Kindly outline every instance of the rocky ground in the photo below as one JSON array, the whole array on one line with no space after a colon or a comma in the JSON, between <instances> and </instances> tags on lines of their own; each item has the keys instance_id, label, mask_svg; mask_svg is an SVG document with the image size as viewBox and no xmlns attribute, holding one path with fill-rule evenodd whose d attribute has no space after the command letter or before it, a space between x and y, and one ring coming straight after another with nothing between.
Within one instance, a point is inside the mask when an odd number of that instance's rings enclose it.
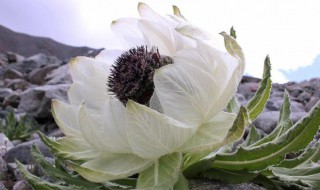
<instances>
[{"instance_id":1,"label":"rocky ground","mask_svg":"<svg viewBox=\"0 0 320 190\"><path fill-rule=\"evenodd\" d=\"M52 98L67 101L67 91L72 81L68 69L67 63L53 56L47 56L43 54L38 54L27 58L12 52L0 54L0 122L4 123L4 118L12 111L17 119L21 118L25 115L32 120L35 126L49 136L58 136L62 135L53 120L50 109L50 106ZM291 100L292 120L296 122L307 113L320 98L320 78L315 78L310 80L299 83L291 82L283 84L273 84L270 100L268 102L264 111L254 123L261 134L267 134L271 132L276 125L279 115L279 111L283 100L283 96L285 89L289 92ZM46 157L53 157L48 150L39 139L36 133L32 133L26 140L16 139L11 141L4 133L0 133L0 190L6 186L7 189L22 190L31 189L16 170L15 158L27 166L34 163L30 150L32 144L36 144ZM206 181L200 180L193 180L191 183L192 189L202 190L207 189L265 189L253 184L230 185L219 182ZM244 77L238 88L237 99L244 106L258 88L260 79L249 77Z\"/></svg>"}]
</instances>

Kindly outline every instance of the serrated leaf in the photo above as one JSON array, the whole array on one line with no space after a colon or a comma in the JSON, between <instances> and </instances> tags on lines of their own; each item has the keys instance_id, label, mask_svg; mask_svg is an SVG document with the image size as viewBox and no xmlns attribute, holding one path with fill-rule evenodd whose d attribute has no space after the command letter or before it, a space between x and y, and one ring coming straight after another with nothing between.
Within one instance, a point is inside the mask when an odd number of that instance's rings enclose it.
<instances>
[{"instance_id":1,"label":"serrated leaf","mask_svg":"<svg viewBox=\"0 0 320 190\"><path fill-rule=\"evenodd\" d=\"M230 36L232 36L235 40L237 38L236 33L236 32L233 27L233 25L230 30Z\"/></svg>"},{"instance_id":2,"label":"serrated leaf","mask_svg":"<svg viewBox=\"0 0 320 190\"><path fill-rule=\"evenodd\" d=\"M182 154L180 153L171 153L173 154L163 156L152 166L140 173L137 182L137 189L161 189L165 190L168 189L168 190L173 188L179 177L181 170L180 172L182 161Z\"/></svg>"},{"instance_id":3,"label":"serrated leaf","mask_svg":"<svg viewBox=\"0 0 320 190\"><path fill-rule=\"evenodd\" d=\"M280 183L276 180L274 180L263 175L259 174L257 177L252 180L252 182L256 183L257 184L261 185L267 189L270 190L286 190L282 188L282 183Z\"/></svg>"},{"instance_id":4,"label":"serrated leaf","mask_svg":"<svg viewBox=\"0 0 320 190\"><path fill-rule=\"evenodd\" d=\"M69 187L50 183L30 173L25 169L23 164L22 164L18 161L16 161L17 167L17 168L24 178L31 184L34 189L49 190L84 190L83 188L74 186Z\"/></svg>"},{"instance_id":5,"label":"serrated leaf","mask_svg":"<svg viewBox=\"0 0 320 190\"><path fill-rule=\"evenodd\" d=\"M294 182L300 182L300 183L308 185L312 189L320 189L320 165L315 163L309 163L311 164L307 164L293 168L274 167L270 167L274 175L278 177L283 181Z\"/></svg>"},{"instance_id":6,"label":"serrated leaf","mask_svg":"<svg viewBox=\"0 0 320 190\"><path fill-rule=\"evenodd\" d=\"M262 112L269 98L271 90L272 85L271 76L271 68L269 56L268 55L265 59L264 64L264 68L263 77L260 83L259 87L257 91L253 97L249 102L247 105L247 108L249 112L250 118L251 120L255 120L258 115Z\"/></svg>"},{"instance_id":7,"label":"serrated leaf","mask_svg":"<svg viewBox=\"0 0 320 190\"><path fill-rule=\"evenodd\" d=\"M259 174L253 173L251 173L247 171L243 170L237 171L220 169L212 168L210 169L202 172L202 174L203 176L210 179L217 179L225 182L234 184L247 182L251 180L257 176Z\"/></svg>"},{"instance_id":8,"label":"serrated leaf","mask_svg":"<svg viewBox=\"0 0 320 190\"><path fill-rule=\"evenodd\" d=\"M130 188L136 187L137 179L135 178L122 178L124 179L113 180L112 183L114 183L116 186L121 187L132 187Z\"/></svg>"},{"instance_id":9,"label":"serrated leaf","mask_svg":"<svg viewBox=\"0 0 320 190\"><path fill-rule=\"evenodd\" d=\"M254 125L252 125L248 135L245 141L242 145L244 147L250 146L252 144L260 140L261 139L261 135L257 130Z\"/></svg>"},{"instance_id":10,"label":"serrated leaf","mask_svg":"<svg viewBox=\"0 0 320 190\"><path fill-rule=\"evenodd\" d=\"M193 177L197 175L200 172L210 168L212 163L212 158L207 159L203 158L211 153L209 152L204 152L206 153L188 154L185 157L185 161L183 166L184 170L184 175L188 177ZM245 129L246 125L247 127L249 122L248 119L248 113L246 109L247 108L241 107L236 119L235 120L232 127L228 132L224 141L221 145L226 145L239 139L243 136Z\"/></svg>"},{"instance_id":11,"label":"serrated leaf","mask_svg":"<svg viewBox=\"0 0 320 190\"><path fill-rule=\"evenodd\" d=\"M265 143L273 141L275 139L286 132L286 131L292 127L292 122L290 118L291 111L290 106L289 96L287 91L285 89L284 95L284 99L280 112L279 120L276 127L275 128L271 133L264 138L257 142L251 145L251 147L256 146L258 146Z\"/></svg>"},{"instance_id":12,"label":"serrated leaf","mask_svg":"<svg viewBox=\"0 0 320 190\"><path fill-rule=\"evenodd\" d=\"M65 181L68 184L73 185L87 189L93 189L91 190L98 189L99 189L103 186L100 184L92 183L82 178L72 176L68 173L63 171L52 165L47 161L45 159L41 153L37 146L33 145L32 148L32 153L38 164L40 164L47 174L53 177L58 178Z\"/></svg>"},{"instance_id":13,"label":"serrated leaf","mask_svg":"<svg viewBox=\"0 0 320 190\"><path fill-rule=\"evenodd\" d=\"M271 165L277 164L284 159L285 154L298 151L304 148L312 141L314 136L319 129L320 121L319 119L320 115L320 102L318 102L314 108L303 118L287 131L274 141L268 143L263 145L250 148L246 148L240 147L235 153L231 154L216 155L213 161L212 167L217 168L235 170L247 170L252 171L257 170L261 170Z\"/></svg>"},{"instance_id":14,"label":"serrated leaf","mask_svg":"<svg viewBox=\"0 0 320 190\"><path fill-rule=\"evenodd\" d=\"M304 150L302 154L297 157L293 159L286 159L283 161L278 165L275 167L279 167L292 168L297 167L297 166L314 162L315 163L319 161L320 159L320 143L318 142L315 147L309 147Z\"/></svg>"}]
</instances>

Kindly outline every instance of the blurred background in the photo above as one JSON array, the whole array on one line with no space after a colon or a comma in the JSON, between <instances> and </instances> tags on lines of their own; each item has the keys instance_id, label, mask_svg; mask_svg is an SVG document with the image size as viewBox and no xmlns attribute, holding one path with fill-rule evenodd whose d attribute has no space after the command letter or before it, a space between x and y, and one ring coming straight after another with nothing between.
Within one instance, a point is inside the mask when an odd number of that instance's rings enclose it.
<instances>
[{"instance_id":1,"label":"blurred background","mask_svg":"<svg viewBox=\"0 0 320 190\"><path fill-rule=\"evenodd\" d=\"M228 31L233 25L237 32L238 40L244 50L247 62L246 75L257 77L262 77L263 62L266 55L270 55L272 66L272 78L274 82L281 83L289 81L301 81L320 76L320 27L319 23L320 15L320 2L316 0L284 0L280 1L274 0L226 0L222 1L192 0L187 1L179 0L164 0L158 1L144 0L148 5L161 14L172 14L172 5L177 5L188 20L213 34L217 34L223 31ZM22 0L0 0L0 25L17 32L24 33L35 36L48 37L61 43L73 46L87 46L91 48L111 48L120 47L119 43L109 28L112 20L123 17L138 17L137 6L139 1L133 0L119 0L115 1L107 0Z\"/></svg>"}]
</instances>

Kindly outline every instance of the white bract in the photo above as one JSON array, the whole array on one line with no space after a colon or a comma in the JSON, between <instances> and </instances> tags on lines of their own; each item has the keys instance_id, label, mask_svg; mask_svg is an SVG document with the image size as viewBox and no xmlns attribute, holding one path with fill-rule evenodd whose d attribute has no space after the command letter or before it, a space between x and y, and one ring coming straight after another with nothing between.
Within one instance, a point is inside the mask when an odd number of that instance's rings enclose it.
<instances>
[{"instance_id":1,"label":"white bract","mask_svg":"<svg viewBox=\"0 0 320 190\"><path fill-rule=\"evenodd\" d=\"M70 67L73 83L68 92L70 104L57 100L53 100L52 107L55 120L65 135L62 139L57 140L54 146L56 152L61 156L68 159L80 161L80 165L71 163L72 168L91 181L100 182L127 177L143 170L150 166L163 156L177 152L183 153L210 150L220 147L236 116L235 114L223 112L223 110L235 92L244 70L244 59L241 49L233 38L223 32L228 52L215 48L211 43L210 36L184 19L176 7L174 9L175 16L163 17L157 14L145 4L140 3L138 7L141 19L120 19L112 23L112 28L121 38L124 43L124 50L103 50L96 58L82 57L73 58L70 62ZM174 64L167 65L157 69L154 75L154 93L150 101L150 107L129 100L126 106L108 91L107 85L111 67L119 56L128 49L141 45L149 47L154 46L158 47L160 54L169 56L174 60Z\"/></svg>"}]
</instances>

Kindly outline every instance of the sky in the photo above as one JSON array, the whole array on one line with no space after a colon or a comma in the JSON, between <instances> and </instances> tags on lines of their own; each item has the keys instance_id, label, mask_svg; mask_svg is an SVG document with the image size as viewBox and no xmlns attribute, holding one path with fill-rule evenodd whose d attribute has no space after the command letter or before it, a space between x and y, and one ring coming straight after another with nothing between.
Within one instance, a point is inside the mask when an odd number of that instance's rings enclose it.
<instances>
[{"instance_id":1,"label":"sky","mask_svg":"<svg viewBox=\"0 0 320 190\"><path fill-rule=\"evenodd\" d=\"M246 58L246 74L261 78L263 69L263 62L266 55L270 56L272 67L272 81L280 83L291 81L299 81L316 77L320 77L320 27L319 23L320 15L320 1L316 0L228 0L170 0L144 0L147 4L162 15L172 14L172 5L177 5L183 14L189 21L213 34L217 34L223 31L228 31L233 25L237 32L237 40L242 47ZM138 17L137 6L139 1L133 0L0 0L0 24L18 32L26 33L37 36L49 37L62 43L75 46L87 46L95 48L105 48L109 49L121 47L119 42L110 29L111 22L119 18L128 17Z\"/></svg>"}]
</instances>

